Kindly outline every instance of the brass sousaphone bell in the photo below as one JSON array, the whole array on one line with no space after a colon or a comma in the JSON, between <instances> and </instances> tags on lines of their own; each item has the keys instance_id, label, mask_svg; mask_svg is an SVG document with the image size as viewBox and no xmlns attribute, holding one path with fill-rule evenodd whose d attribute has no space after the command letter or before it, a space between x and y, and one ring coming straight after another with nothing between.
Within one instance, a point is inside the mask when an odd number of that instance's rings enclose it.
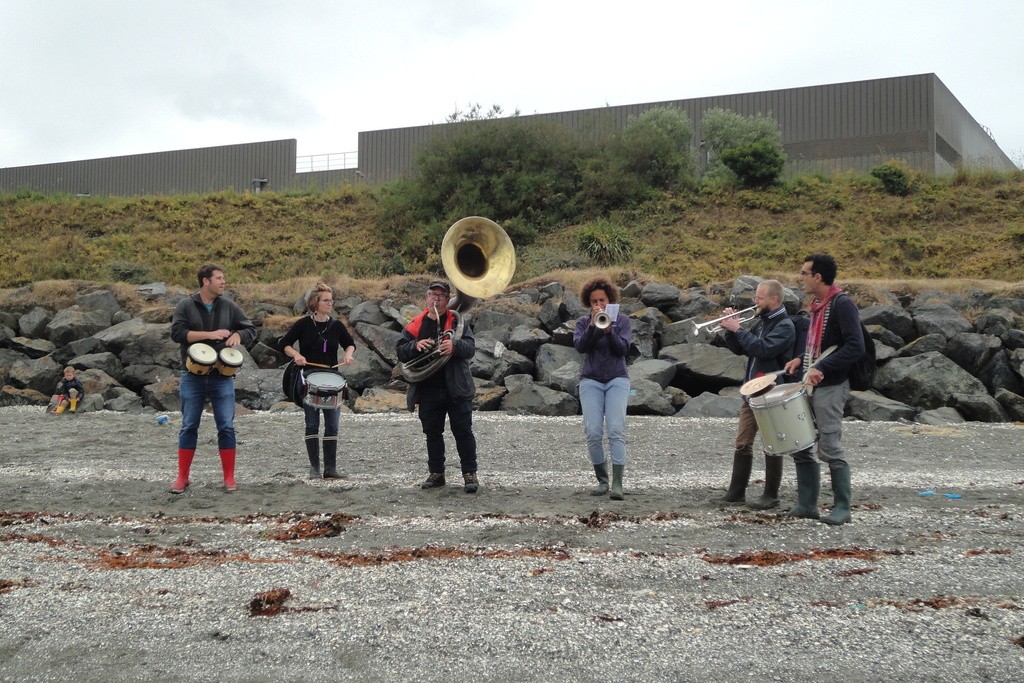
<instances>
[{"instance_id":1,"label":"brass sousaphone bell","mask_svg":"<svg viewBox=\"0 0 1024 683\"><path fill-rule=\"evenodd\" d=\"M514 247L506 232L496 222L483 217L471 216L460 219L449 228L442 241L441 258L445 273L455 291L449 306L457 318L455 329L446 333L455 341L461 337L464 324L463 314L475 305L478 300L490 297L504 290L514 275L516 262ZM446 364L451 356L442 356L439 351L441 334L431 347L415 358L398 366L401 377L411 383L421 382L434 374Z\"/></svg>"}]
</instances>

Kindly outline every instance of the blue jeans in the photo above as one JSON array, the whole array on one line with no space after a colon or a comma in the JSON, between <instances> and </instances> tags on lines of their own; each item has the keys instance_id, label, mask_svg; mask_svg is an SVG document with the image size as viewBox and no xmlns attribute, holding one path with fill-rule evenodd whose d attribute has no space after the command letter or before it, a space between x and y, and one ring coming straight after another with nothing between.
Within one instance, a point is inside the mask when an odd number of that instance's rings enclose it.
<instances>
[{"instance_id":1,"label":"blue jeans","mask_svg":"<svg viewBox=\"0 0 1024 683\"><path fill-rule=\"evenodd\" d=\"M472 429L472 398L460 399L451 399L444 390L428 390L420 392L419 416L426 439L428 458L428 472L433 473L445 473L445 454L444 427L447 415L460 459L462 473L477 472L477 449L475 436Z\"/></svg>"},{"instance_id":2,"label":"blue jeans","mask_svg":"<svg viewBox=\"0 0 1024 683\"><path fill-rule=\"evenodd\" d=\"M178 449L195 450L197 443L199 426L205 404L208 399L214 411L214 417L218 432L218 449L232 449L236 447L236 438L233 423L235 412L235 397L233 377L224 377L214 371L202 377L182 370L179 389L182 417L182 424L178 439Z\"/></svg>"},{"instance_id":3,"label":"blue jeans","mask_svg":"<svg viewBox=\"0 0 1024 683\"><path fill-rule=\"evenodd\" d=\"M579 386L579 395L582 407L588 451L591 463L596 465L606 462L603 444L604 432L606 427L612 465L626 465L625 423L627 406L630 389L629 378L619 377L603 383L592 379L581 379Z\"/></svg>"},{"instance_id":4,"label":"blue jeans","mask_svg":"<svg viewBox=\"0 0 1024 683\"><path fill-rule=\"evenodd\" d=\"M303 406L305 417L305 436L315 436L319 435L320 422L319 414L322 409L324 417L324 437L336 437L338 434L340 409L326 409L314 408L307 405Z\"/></svg>"}]
</instances>

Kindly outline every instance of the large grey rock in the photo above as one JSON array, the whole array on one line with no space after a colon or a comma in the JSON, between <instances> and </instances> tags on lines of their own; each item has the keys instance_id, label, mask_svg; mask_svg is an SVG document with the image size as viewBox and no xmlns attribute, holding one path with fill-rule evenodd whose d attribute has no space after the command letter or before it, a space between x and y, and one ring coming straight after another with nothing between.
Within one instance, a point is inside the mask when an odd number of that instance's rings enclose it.
<instances>
[{"instance_id":1,"label":"large grey rock","mask_svg":"<svg viewBox=\"0 0 1024 683\"><path fill-rule=\"evenodd\" d=\"M77 305L58 311L46 327L46 337L58 347L63 346L72 341L93 335L110 326L112 314L107 311L86 309Z\"/></svg>"},{"instance_id":2,"label":"large grey rock","mask_svg":"<svg viewBox=\"0 0 1024 683\"><path fill-rule=\"evenodd\" d=\"M260 369L252 365L245 364L235 376L235 385L236 401L247 408L254 410L267 410L277 402L285 398L282 389L282 383L283 369Z\"/></svg>"},{"instance_id":3,"label":"large grey rock","mask_svg":"<svg viewBox=\"0 0 1024 683\"><path fill-rule=\"evenodd\" d=\"M355 324L356 331L370 349L392 366L398 364L397 347L398 343L402 338L402 333L377 325L360 322Z\"/></svg>"},{"instance_id":4,"label":"large grey rock","mask_svg":"<svg viewBox=\"0 0 1024 683\"><path fill-rule=\"evenodd\" d=\"M105 410L120 412L135 413L139 413L143 412L145 407L141 397L136 393L124 387L113 388L114 397L108 399L104 399L102 406Z\"/></svg>"},{"instance_id":5,"label":"large grey rock","mask_svg":"<svg viewBox=\"0 0 1024 683\"><path fill-rule=\"evenodd\" d=\"M954 393L949 398L949 404L969 421L992 422L1004 422L1008 421L1007 415L998 401L993 397L986 394L964 393Z\"/></svg>"},{"instance_id":6,"label":"large grey rock","mask_svg":"<svg viewBox=\"0 0 1024 683\"><path fill-rule=\"evenodd\" d=\"M644 380L656 382L662 388L669 386L675 378L676 370L676 364L666 359L643 359L635 362L628 367L628 373L631 384L643 379Z\"/></svg>"},{"instance_id":7,"label":"large grey rock","mask_svg":"<svg viewBox=\"0 0 1024 683\"><path fill-rule=\"evenodd\" d=\"M17 388L26 389L32 389L51 396L57 384L61 377L63 368L53 361L51 357L47 356L42 358L21 360L16 361L10 369L8 381Z\"/></svg>"},{"instance_id":8,"label":"large grey rock","mask_svg":"<svg viewBox=\"0 0 1024 683\"><path fill-rule=\"evenodd\" d=\"M524 323L522 317L496 311L484 310L486 311L474 312L472 319L472 327L475 335L485 333L489 336L496 339L506 346L509 345L512 330Z\"/></svg>"},{"instance_id":9,"label":"large grey rock","mask_svg":"<svg viewBox=\"0 0 1024 683\"><path fill-rule=\"evenodd\" d=\"M692 342L697 340L698 336L694 334L694 325L693 321L687 320L674 321L663 326L659 342L661 348L673 345Z\"/></svg>"},{"instance_id":10,"label":"large grey rock","mask_svg":"<svg viewBox=\"0 0 1024 683\"><path fill-rule=\"evenodd\" d=\"M144 387L170 377L179 375L179 370L157 365L147 364L137 364L123 367L121 382L125 387L137 393L141 393Z\"/></svg>"},{"instance_id":11,"label":"large grey rock","mask_svg":"<svg viewBox=\"0 0 1024 683\"><path fill-rule=\"evenodd\" d=\"M112 376L100 369L91 368L83 370L77 374L78 379L82 382L83 388L87 396L100 396L104 400L118 397L121 393L122 385Z\"/></svg>"},{"instance_id":12,"label":"large grey rock","mask_svg":"<svg viewBox=\"0 0 1024 683\"><path fill-rule=\"evenodd\" d=\"M405 393L384 387L372 387L365 390L353 403L352 412L356 414L401 413L407 412L407 401Z\"/></svg>"},{"instance_id":13,"label":"large grey rock","mask_svg":"<svg viewBox=\"0 0 1024 683\"><path fill-rule=\"evenodd\" d=\"M950 398L955 394L987 396L987 391L984 385L949 359L937 352L929 352L917 356L892 359L879 369L874 384L876 390L888 397L909 405L928 409L954 405Z\"/></svg>"},{"instance_id":14,"label":"large grey rock","mask_svg":"<svg viewBox=\"0 0 1024 683\"><path fill-rule=\"evenodd\" d=\"M136 364L155 364L176 368L180 366L179 346L170 339L170 324L148 323L137 318L115 325L96 333L94 337L104 344L105 349L117 355L124 366Z\"/></svg>"},{"instance_id":15,"label":"large grey rock","mask_svg":"<svg viewBox=\"0 0 1024 683\"><path fill-rule=\"evenodd\" d=\"M972 324L948 304L932 303L919 304L915 303L911 307L910 311L913 316L915 325L918 335L924 335L937 333L945 336L947 340L961 332L970 332L973 328Z\"/></svg>"},{"instance_id":16,"label":"large grey rock","mask_svg":"<svg viewBox=\"0 0 1024 683\"><path fill-rule=\"evenodd\" d=\"M583 315L590 315L590 307L583 305L577 293L566 292L561 302L559 309L560 320L573 322Z\"/></svg>"},{"instance_id":17,"label":"large grey rock","mask_svg":"<svg viewBox=\"0 0 1024 683\"><path fill-rule=\"evenodd\" d=\"M0 407L27 406L47 406L52 392L41 392L34 389L24 389L15 387L11 385L5 385L0 388Z\"/></svg>"},{"instance_id":18,"label":"large grey rock","mask_svg":"<svg viewBox=\"0 0 1024 683\"><path fill-rule=\"evenodd\" d=\"M180 398L179 393L180 375L172 374L142 388L141 397L144 404L161 412L180 411Z\"/></svg>"},{"instance_id":19,"label":"large grey rock","mask_svg":"<svg viewBox=\"0 0 1024 683\"><path fill-rule=\"evenodd\" d=\"M280 367L287 363L289 359L275 347L262 342L257 342L249 351L258 368L269 369Z\"/></svg>"},{"instance_id":20,"label":"large grey rock","mask_svg":"<svg viewBox=\"0 0 1024 683\"><path fill-rule=\"evenodd\" d=\"M52 319L50 312L40 306L35 306L28 312L18 318L18 329L22 336L33 338L40 338L44 336L46 332L46 328Z\"/></svg>"},{"instance_id":21,"label":"large grey rock","mask_svg":"<svg viewBox=\"0 0 1024 683\"><path fill-rule=\"evenodd\" d=\"M903 338L882 325L876 324L865 324L865 327L872 338L876 343L880 343L895 349L903 347L906 342Z\"/></svg>"},{"instance_id":22,"label":"large grey rock","mask_svg":"<svg viewBox=\"0 0 1024 683\"><path fill-rule=\"evenodd\" d=\"M507 393L507 389L492 382L474 377L475 392L473 402L473 409L480 411L496 411L501 409L501 403L503 398Z\"/></svg>"},{"instance_id":23,"label":"large grey rock","mask_svg":"<svg viewBox=\"0 0 1024 683\"><path fill-rule=\"evenodd\" d=\"M27 360L30 358L23 354L7 348L0 348L0 386L8 384L11 370L15 362Z\"/></svg>"},{"instance_id":24,"label":"large grey rock","mask_svg":"<svg viewBox=\"0 0 1024 683\"><path fill-rule=\"evenodd\" d=\"M386 316L377 303L370 301L365 301L354 307L349 314L348 319L350 324L356 326L360 323L379 326L384 324L389 318Z\"/></svg>"},{"instance_id":25,"label":"large grey rock","mask_svg":"<svg viewBox=\"0 0 1024 683\"><path fill-rule=\"evenodd\" d=\"M996 390L994 397L999 403L1010 419L1017 422L1024 422L1024 398L1021 394L1012 392L1001 388Z\"/></svg>"},{"instance_id":26,"label":"large grey rock","mask_svg":"<svg viewBox=\"0 0 1024 683\"><path fill-rule=\"evenodd\" d=\"M543 304L549 300L560 300L564 295L564 286L558 282L551 282L538 287L538 303Z\"/></svg>"},{"instance_id":27,"label":"large grey rock","mask_svg":"<svg viewBox=\"0 0 1024 683\"><path fill-rule=\"evenodd\" d=\"M653 381L645 379L640 379L631 382L630 393L627 403L627 413L639 415L653 415L668 416L673 415L676 411L669 393L663 390L662 386Z\"/></svg>"},{"instance_id":28,"label":"large grey rock","mask_svg":"<svg viewBox=\"0 0 1024 683\"><path fill-rule=\"evenodd\" d=\"M73 341L66 345L58 349L51 354L54 359L59 365L66 366L73 358L84 355L105 352L107 349L104 344L95 337L86 337L86 338Z\"/></svg>"},{"instance_id":29,"label":"large grey rock","mask_svg":"<svg viewBox=\"0 0 1024 683\"><path fill-rule=\"evenodd\" d=\"M652 282L644 286L639 297L640 301L647 306L651 306L663 310L670 309L680 302L680 292L679 288L669 284L664 283Z\"/></svg>"},{"instance_id":30,"label":"large grey rock","mask_svg":"<svg viewBox=\"0 0 1024 683\"><path fill-rule=\"evenodd\" d=\"M551 335L538 327L531 327L524 325L520 325L512 329L507 347L526 357L531 359L535 358L537 352L541 345L551 342Z\"/></svg>"},{"instance_id":31,"label":"large grey rock","mask_svg":"<svg viewBox=\"0 0 1024 683\"><path fill-rule=\"evenodd\" d=\"M121 306L110 291L104 289L100 289L78 295L75 300L75 305L84 310L100 312L107 315L108 320L121 311Z\"/></svg>"},{"instance_id":32,"label":"large grey rock","mask_svg":"<svg viewBox=\"0 0 1024 683\"><path fill-rule=\"evenodd\" d=\"M1005 348L1009 350L1014 350L1024 348L1024 330L1015 329L1011 329L1001 336L1001 340L1003 343Z\"/></svg>"},{"instance_id":33,"label":"large grey rock","mask_svg":"<svg viewBox=\"0 0 1024 683\"><path fill-rule=\"evenodd\" d=\"M166 296L168 292L165 282L155 282L141 285L136 288L136 293L141 297L147 300L158 300Z\"/></svg>"},{"instance_id":34,"label":"large grey rock","mask_svg":"<svg viewBox=\"0 0 1024 683\"><path fill-rule=\"evenodd\" d=\"M387 364L373 351L364 346L357 346L353 357L354 361L352 365L343 367L342 373L345 377L349 386L357 390L361 391L367 388L387 383L391 380L391 367Z\"/></svg>"},{"instance_id":35,"label":"large grey rock","mask_svg":"<svg viewBox=\"0 0 1024 683\"><path fill-rule=\"evenodd\" d=\"M540 327L544 330L550 333L562 325L563 321L560 313L561 303L559 299L551 298L544 302L541 306L538 316Z\"/></svg>"},{"instance_id":36,"label":"large grey rock","mask_svg":"<svg viewBox=\"0 0 1024 683\"><path fill-rule=\"evenodd\" d=\"M938 426L961 423L966 421L955 408L949 407L942 407L934 409L921 411L914 421L921 424Z\"/></svg>"},{"instance_id":37,"label":"large grey rock","mask_svg":"<svg viewBox=\"0 0 1024 683\"><path fill-rule=\"evenodd\" d=\"M582 366L583 355L571 347L560 346L555 344L546 344L539 349L536 358L536 368L535 373L537 380L540 384L548 384L550 380L550 374L569 363L575 362L578 366Z\"/></svg>"},{"instance_id":38,"label":"large grey rock","mask_svg":"<svg viewBox=\"0 0 1024 683\"><path fill-rule=\"evenodd\" d=\"M6 346L13 351L32 358L41 358L52 354L55 350L55 345L51 342L45 339L34 339L26 337L16 336L9 339Z\"/></svg>"},{"instance_id":39,"label":"large grey rock","mask_svg":"<svg viewBox=\"0 0 1024 683\"><path fill-rule=\"evenodd\" d=\"M657 339L660 335L664 323L661 312L657 308L646 307L630 318L631 328L631 356L639 355L641 357L651 359L656 357L658 349Z\"/></svg>"},{"instance_id":40,"label":"large grey rock","mask_svg":"<svg viewBox=\"0 0 1024 683\"><path fill-rule=\"evenodd\" d=\"M917 338L896 350L897 357L910 357L920 355L926 353L944 353L947 345L947 337L939 333L931 333Z\"/></svg>"},{"instance_id":41,"label":"large grey rock","mask_svg":"<svg viewBox=\"0 0 1024 683\"><path fill-rule=\"evenodd\" d=\"M1024 395L1024 384L1013 370L1010 363L1009 357L1005 350L998 351L990 362L976 375L985 385L990 394L995 396L997 391L1001 389Z\"/></svg>"},{"instance_id":42,"label":"large grey rock","mask_svg":"<svg viewBox=\"0 0 1024 683\"><path fill-rule=\"evenodd\" d=\"M579 401L573 396L535 383L527 376L519 375L522 381L512 382L510 388L506 382L506 387L509 391L502 400L502 409L511 414L523 414L553 416L567 416L578 415L580 411Z\"/></svg>"},{"instance_id":43,"label":"large grey rock","mask_svg":"<svg viewBox=\"0 0 1024 683\"><path fill-rule=\"evenodd\" d=\"M119 382L123 375L123 367L117 356L109 352L102 352L82 355L72 358L67 364L79 370L96 369L102 371Z\"/></svg>"},{"instance_id":44,"label":"large grey rock","mask_svg":"<svg viewBox=\"0 0 1024 683\"><path fill-rule=\"evenodd\" d=\"M873 391L852 391L845 409L845 415L854 417L866 421L896 421L901 420L912 421L920 411L916 408L888 398Z\"/></svg>"},{"instance_id":45,"label":"large grey rock","mask_svg":"<svg viewBox=\"0 0 1024 683\"><path fill-rule=\"evenodd\" d=\"M989 364L996 354L1002 352L1002 343L997 336L988 335L966 332L961 332L950 338L945 347L944 354L972 375L978 376L984 367Z\"/></svg>"},{"instance_id":46,"label":"large grey rock","mask_svg":"<svg viewBox=\"0 0 1024 683\"><path fill-rule=\"evenodd\" d=\"M976 331L980 334L991 335L1001 337L1014 328L1016 323L1014 314L1011 310L1005 309L993 309L984 312L978 316L974 323Z\"/></svg>"},{"instance_id":47,"label":"large grey rock","mask_svg":"<svg viewBox=\"0 0 1024 683\"><path fill-rule=\"evenodd\" d=\"M737 417L742 406L743 400L737 397L728 397L708 392L704 392L687 401L685 405L676 415L680 417L692 417L699 418L704 417L733 418Z\"/></svg>"},{"instance_id":48,"label":"large grey rock","mask_svg":"<svg viewBox=\"0 0 1024 683\"><path fill-rule=\"evenodd\" d=\"M688 343L662 348L659 353L659 358L675 363L677 367L673 385L681 388L693 397L706 392L716 393L725 387L742 384L745 378L745 357L736 355L727 349L703 344L692 344Z\"/></svg>"},{"instance_id":49,"label":"large grey rock","mask_svg":"<svg viewBox=\"0 0 1024 683\"><path fill-rule=\"evenodd\" d=\"M911 341L919 335L912 315L899 306L891 305L873 305L860 310L861 321L870 331L870 326L876 325L884 328L902 339L902 343L897 345L884 339L880 340L892 346L898 346Z\"/></svg>"},{"instance_id":50,"label":"large grey rock","mask_svg":"<svg viewBox=\"0 0 1024 683\"><path fill-rule=\"evenodd\" d=\"M580 368L580 364L576 362L570 362L549 374L546 386L561 392L569 394L577 398L579 397Z\"/></svg>"},{"instance_id":51,"label":"large grey rock","mask_svg":"<svg viewBox=\"0 0 1024 683\"><path fill-rule=\"evenodd\" d=\"M701 288L691 288L682 294L679 302L664 311L671 321L678 322L693 318L714 317L707 314L718 311L722 308L714 301Z\"/></svg>"}]
</instances>

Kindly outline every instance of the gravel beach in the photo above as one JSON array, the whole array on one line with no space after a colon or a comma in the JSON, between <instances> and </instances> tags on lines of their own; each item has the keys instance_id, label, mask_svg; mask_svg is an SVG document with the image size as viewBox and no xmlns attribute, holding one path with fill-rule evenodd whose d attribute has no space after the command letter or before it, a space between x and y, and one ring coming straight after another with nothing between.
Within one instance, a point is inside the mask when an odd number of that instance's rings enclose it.
<instances>
[{"instance_id":1,"label":"gravel beach","mask_svg":"<svg viewBox=\"0 0 1024 683\"><path fill-rule=\"evenodd\" d=\"M237 417L239 491L223 493L212 416L204 418L190 489L171 496L179 414L162 426L151 416L103 412L53 416L35 408L8 408L0 411L0 681L88 680L619 681L649 680L1018 681L1024 668L1024 464L1021 425L970 423L945 427L873 422L846 422L843 438L853 473L854 521L842 528L714 503L729 478L735 420L629 417L626 501L594 498L580 419L476 413L481 490L465 495L450 436L449 483L443 490L421 491L427 456L415 415L342 415L339 461L345 480L307 480L300 413L259 413ZM786 458L782 508L796 500L792 459ZM827 476L823 474L822 509L832 504Z\"/></svg>"}]
</instances>

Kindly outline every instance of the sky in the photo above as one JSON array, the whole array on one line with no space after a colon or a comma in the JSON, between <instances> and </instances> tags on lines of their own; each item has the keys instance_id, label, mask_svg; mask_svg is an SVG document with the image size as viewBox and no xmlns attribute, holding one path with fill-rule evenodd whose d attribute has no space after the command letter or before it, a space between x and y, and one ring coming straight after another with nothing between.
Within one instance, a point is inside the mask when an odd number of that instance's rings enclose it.
<instances>
[{"instance_id":1,"label":"sky","mask_svg":"<svg viewBox=\"0 0 1024 683\"><path fill-rule=\"evenodd\" d=\"M368 2L333 0L0 0L0 168L291 138L296 138L299 156L357 151L358 132L438 123L476 103L526 115L929 73L940 79L1019 167L1024 161L1024 72L1019 64L1024 5L1020 0L856 0L667 1L643 0L375 0Z\"/></svg>"}]
</instances>

